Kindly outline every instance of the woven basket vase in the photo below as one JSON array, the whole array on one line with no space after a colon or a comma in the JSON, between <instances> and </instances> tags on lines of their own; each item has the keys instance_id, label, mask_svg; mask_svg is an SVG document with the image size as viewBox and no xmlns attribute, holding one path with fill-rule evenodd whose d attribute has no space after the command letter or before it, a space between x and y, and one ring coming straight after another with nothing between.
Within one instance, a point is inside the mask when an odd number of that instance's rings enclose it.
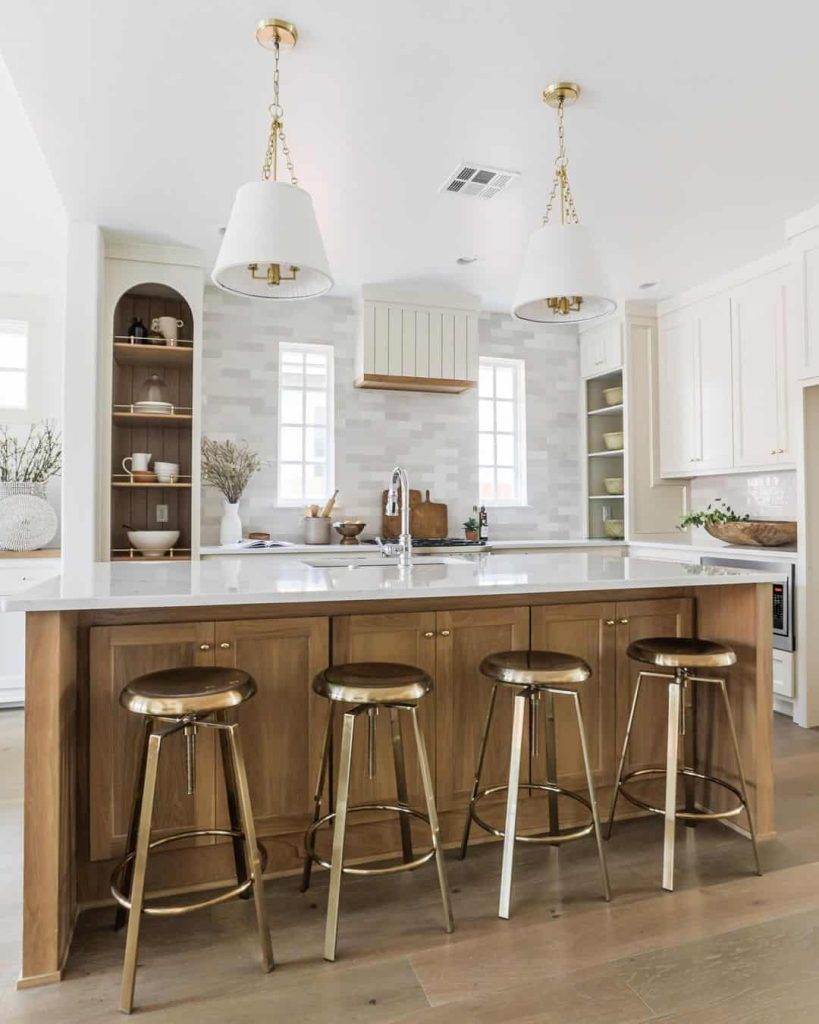
<instances>
[{"instance_id":1,"label":"woven basket vase","mask_svg":"<svg viewBox=\"0 0 819 1024\"><path fill-rule=\"evenodd\" d=\"M31 551L46 546L56 533L58 524L57 514L46 499L46 485L42 483L16 482L0 482L0 549L16 551Z\"/></svg>"}]
</instances>

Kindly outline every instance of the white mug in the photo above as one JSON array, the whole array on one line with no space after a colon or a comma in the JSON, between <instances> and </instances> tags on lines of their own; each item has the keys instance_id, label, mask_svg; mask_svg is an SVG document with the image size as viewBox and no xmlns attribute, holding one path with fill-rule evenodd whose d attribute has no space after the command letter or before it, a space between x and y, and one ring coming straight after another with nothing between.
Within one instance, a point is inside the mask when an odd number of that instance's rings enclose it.
<instances>
[{"instance_id":1,"label":"white mug","mask_svg":"<svg viewBox=\"0 0 819 1024\"><path fill-rule=\"evenodd\" d=\"M143 472L148 470L151 458L151 453L133 453L131 456L125 457L122 461L123 470L130 475L134 472ZM125 464L129 462L131 463L130 467Z\"/></svg>"},{"instance_id":2,"label":"white mug","mask_svg":"<svg viewBox=\"0 0 819 1024\"><path fill-rule=\"evenodd\" d=\"M178 329L184 327L184 322L180 319L168 316L154 318L151 322L151 331L159 332L169 346L176 346L178 338Z\"/></svg>"},{"instance_id":3,"label":"white mug","mask_svg":"<svg viewBox=\"0 0 819 1024\"><path fill-rule=\"evenodd\" d=\"M179 464L164 462L154 462L154 470L157 474L158 482L165 483L174 483L179 475Z\"/></svg>"}]
</instances>

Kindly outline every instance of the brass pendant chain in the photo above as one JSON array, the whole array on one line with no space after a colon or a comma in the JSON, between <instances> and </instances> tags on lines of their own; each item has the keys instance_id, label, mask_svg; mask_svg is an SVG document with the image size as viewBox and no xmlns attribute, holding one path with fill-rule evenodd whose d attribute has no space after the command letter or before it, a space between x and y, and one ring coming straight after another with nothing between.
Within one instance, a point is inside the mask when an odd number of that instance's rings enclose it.
<instances>
[{"instance_id":1,"label":"brass pendant chain","mask_svg":"<svg viewBox=\"0 0 819 1024\"><path fill-rule=\"evenodd\" d=\"M560 224L579 224L579 217L577 213L568 176L568 160L565 148L564 103L562 98L558 105L558 130L559 152L555 162L555 172L543 220L544 225L550 223L553 206L559 190L560 196Z\"/></svg>"},{"instance_id":2,"label":"brass pendant chain","mask_svg":"<svg viewBox=\"0 0 819 1024\"><path fill-rule=\"evenodd\" d=\"M295 173L291 155L283 127L284 112L279 100L279 68L280 46L278 34L275 39L274 50L273 101L269 108L271 119L268 142L262 169L262 180L277 180L278 162L278 147L281 142L281 148L290 177L290 183L295 186L299 185Z\"/></svg>"}]
</instances>

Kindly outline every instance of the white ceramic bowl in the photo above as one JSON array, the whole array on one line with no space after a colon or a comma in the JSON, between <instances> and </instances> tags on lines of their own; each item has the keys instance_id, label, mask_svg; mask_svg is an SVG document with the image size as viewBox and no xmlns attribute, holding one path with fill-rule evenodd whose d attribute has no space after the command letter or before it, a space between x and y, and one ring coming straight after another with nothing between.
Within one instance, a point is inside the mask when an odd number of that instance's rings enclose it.
<instances>
[{"instance_id":1,"label":"white ceramic bowl","mask_svg":"<svg viewBox=\"0 0 819 1024\"><path fill-rule=\"evenodd\" d=\"M611 495L623 495L624 491L624 478L604 478L604 486L607 493Z\"/></svg>"},{"instance_id":2,"label":"white ceramic bowl","mask_svg":"<svg viewBox=\"0 0 819 1024\"><path fill-rule=\"evenodd\" d=\"M623 448L623 443L624 435L622 431L618 431L616 432L607 432L603 434L603 439L606 450L619 450Z\"/></svg>"},{"instance_id":3,"label":"white ceramic bowl","mask_svg":"<svg viewBox=\"0 0 819 1024\"><path fill-rule=\"evenodd\" d=\"M140 551L146 558L162 558L166 552L174 546L179 539L180 531L176 530L145 530L143 531L128 531L127 536L132 547Z\"/></svg>"},{"instance_id":4,"label":"white ceramic bowl","mask_svg":"<svg viewBox=\"0 0 819 1024\"><path fill-rule=\"evenodd\" d=\"M623 398L623 390L622 386L608 388L603 390L603 397L606 405L610 406L622 404Z\"/></svg>"}]
</instances>

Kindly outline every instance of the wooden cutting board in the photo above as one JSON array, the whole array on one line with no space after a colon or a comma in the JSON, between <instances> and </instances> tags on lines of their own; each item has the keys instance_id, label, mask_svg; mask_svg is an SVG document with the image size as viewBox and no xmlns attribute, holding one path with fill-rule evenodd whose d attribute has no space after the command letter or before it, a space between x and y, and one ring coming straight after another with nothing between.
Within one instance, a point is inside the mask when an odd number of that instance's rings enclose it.
<instances>
[{"instance_id":1,"label":"wooden cutting board","mask_svg":"<svg viewBox=\"0 0 819 1024\"><path fill-rule=\"evenodd\" d=\"M430 492L426 490L426 496L423 501L421 492L410 489L410 529L413 537L430 539L446 537L448 528L448 508L446 504L430 501ZM382 536L391 540L400 536L400 515L388 516L382 512ZM382 495L382 511L386 504L387 490Z\"/></svg>"},{"instance_id":2,"label":"wooden cutting board","mask_svg":"<svg viewBox=\"0 0 819 1024\"><path fill-rule=\"evenodd\" d=\"M388 516L383 511L386 505L387 495L388 493L385 489L382 493L381 505L382 513L382 526L381 537L388 539L394 539L399 537L400 533L400 515ZM410 489L410 523L411 533L415 534L415 509L421 502L422 498L421 491Z\"/></svg>"},{"instance_id":3,"label":"wooden cutting board","mask_svg":"<svg viewBox=\"0 0 819 1024\"><path fill-rule=\"evenodd\" d=\"M427 489L425 496L425 500L419 503L412 511L412 535L420 538L431 539L439 539L448 537L448 506L444 503L431 502L430 493Z\"/></svg>"}]
</instances>

